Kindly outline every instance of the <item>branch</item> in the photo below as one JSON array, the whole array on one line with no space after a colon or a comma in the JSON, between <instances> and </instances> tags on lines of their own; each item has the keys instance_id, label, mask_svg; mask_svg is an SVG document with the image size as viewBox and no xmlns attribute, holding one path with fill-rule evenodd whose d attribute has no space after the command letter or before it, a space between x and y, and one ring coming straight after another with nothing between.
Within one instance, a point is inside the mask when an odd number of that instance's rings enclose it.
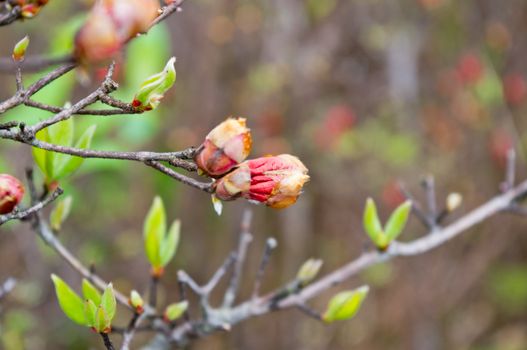
<instances>
[{"instance_id":1,"label":"branch","mask_svg":"<svg viewBox=\"0 0 527 350\"><path fill-rule=\"evenodd\" d=\"M45 199L35 204L26 210L14 212L9 214L4 215L0 215L0 226L9 221L18 219L19 220L23 219L41 210L46 206L52 202L62 194L64 190L58 188Z\"/></svg>"},{"instance_id":2,"label":"branch","mask_svg":"<svg viewBox=\"0 0 527 350\"><path fill-rule=\"evenodd\" d=\"M401 256L412 256L422 254L440 246L465 231L503 211L507 211L516 205L518 200L527 195L527 180L515 187L493 198L446 227L438 227L431 229L434 233L406 243L395 242L384 252L375 250L364 253L357 258L302 289L295 289L287 295L277 301L275 296L288 288L282 287L262 297L254 296L248 300L234 307L222 307L218 309L208 308L206 318L200 321L186 322L176 328L171 332L169 340L177 345L185 345L193 338L197 336L205 336L219 329L227 329L241 321L277 310L288 308L298 308L319 320L320 316L306 306L307 301L319 295L330 288L342 283L363 270L373 265ZM270 253L265 253L261 264L264 268L267 263L265 257ZM190 277L185 276L187 280L195 284ZM196 284L190 288L200 288ZM261 266L260 271L265 270ZM262 275L263 271L257 274Z\"/></svg>"}]
</instances>

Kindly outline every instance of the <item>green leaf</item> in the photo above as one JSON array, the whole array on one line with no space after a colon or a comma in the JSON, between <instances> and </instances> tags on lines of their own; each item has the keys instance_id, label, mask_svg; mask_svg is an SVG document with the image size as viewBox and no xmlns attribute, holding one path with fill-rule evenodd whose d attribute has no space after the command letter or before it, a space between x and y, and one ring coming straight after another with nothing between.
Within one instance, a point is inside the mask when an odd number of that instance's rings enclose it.
<instances>
[{"instance_id":1,"label":"green leaf","mask_svg":"<svg viewBox=\"0 0 527 350\"><path fill-rule=\"evenodd\" d=\"M59 277L53 274L52 273L51 277L55 286L56 295L60 306L65 315L73 321L81 325L86 325L86 320L84 314L84 304L81 298Z\"/></svg>"},{"instance_id":2,"label":"green leaf","mask_svg":"<svg viewBox=\"0 0 527 350\"><path fill-rule=\"evenodd\" d=\"M19 62L23 60L28 46L30 41L28 36L26 35L25 37L18 42L15 46L13 50L12 56L15 61Z\"/></svg>"},{"instance_id":3,"label":"green leaf","mask_svg":"<svg viewBox=\"0 0 527 350\"><path fill-rule=\"evenodd\" d=\"M108 319L110 323L113 319L115 315L116 309L116 300L114 292L112 283L109 283L105 290L104 291L102 296L100 302L101 307L104 309L106 317L108 318Z\"/></svg>"},{"instance_id":4,"label":"green leaf","mask_svg":"<svg viewBox=\"0 0 527 350\"><path fill-rule=\"evenodd\" d=\"M48 138L50 143L58 145L70 147L73 142L74 132L75 128L73 118L68 118L68 119L52 125L48 129ZM47 158L52 162L47 165L53 169L54 179L59 179L65 164L72 157L68 155L60 153L56 153L51 157Z\"/></svg>"},{"instance_id":5,"label":"green leaf","mask_svg":"<svg viewBox=\"0 0 527 350\"><path fill-rule=\"evenodd\" d=\"M52 160L48 160L48 157L53 157L55 153L49 152L39 148L33 147L32 151L35 162L46 178L47 179L51 179L53 175L52 168L48 170L48 164L52 164ZM48 132L47 128L40 131L36 134L36 138L41 141L45 142L49 142Z\"/></svg>"},{"instance_id":6,"label":"green leaf","mask_svg":"<svg viewBox=\"0 0 527 350\"><path fill-rule=\"evenodd\" d=\"M176 73L174 65L175 63L175 56L169 59L162 72L156 74L149 77L143 82L142 82L138 91L134 97L134 105L135 105L144 110L151 110L157 107L166 92L172 87L176 80Z\"/></svg>"},{"instance_id":7,"label":"green leaf","mask_svg":"<svg viewBox=\"0 0 527 350\"><path fill-rule=\"evenodd\" d=\"M167 320L172 321L176 320L181 317L188 307L188 301L181 301L183 302L174 303L169 305L166 309L164 315Z\"/></svg>"},{"instance_id":8,"label":"green leaf","mask_svg":"<svg viewBox=\"0 0 527 350\"><path fill-rule=\"evenodd\" d=\"M335 295L329 302L326 311L323 316L323 320L329 323L338 320L346 320L352 318L358 311L369 290L369 286L363 286L354 290L341 292Z\"/></svg>"},{"instance_id":9,"label":"green leaf","mask_svg":"<svg viewBox=\"0 0 527 350\"><path fill-rule=\"evenodd\" d=\"M86 321L86 325L89 327L96 327L96 321L97 307L93 301L89 299L86 299L84 303L84 313Z\"/></svg>"},{"instance_id":10,"label":"green leaf","mask_svg":"<svg viewBox=\"0 0 527 350\"><path fill-rule=\"evenodd\" d=\"M166 237L164 238L163 243L160 247L160 262L163 267L167 265L173 257L177 249L180 237L180 221L176 220L172 224Z\"/></svg>"},{"instance_id":11,"label":"green leaf","mask_svg":"<svg viewBox=\"0 0 527 350\"><path fill-rule=\"evenodd\" d=\"M55 231L60 231L62 224L68 216L71 210L72 200L72 196L67 196L62 200L58 201L57 205L53 209L50 215L50 220L51 228Z\"/></svg>"},{"instance_id":12,"label":"green leaf","mask_svg":"<svg viewBox=\"0 0 527 350\"><path fill-rule=\"evenodd\" d=\"M108 316L103 307L99 306L97 309L95 320L95 327L98 333L108 333L111 327L111 321Z\"/></svg>"},{"instance_id":13,"label":"green leaf","mask_svg":"<svg viewBox=\"0 0 527 350\"><path fill-rule=\"evenodd\" d=\"M363 219L363 223L365 231L376 245L378 247L383 239L384 234L381 223L378 216L376 206L374 202L371 198L368 198L366 204Z\"/></svg>"},{"instance_id":14,"label":"green leaf","mask_svg":"<svg viewBox=\"0 0 527 350\"><path fill-rule=\"evenodd\" d=\"M99 305L101 302L101 295L97 288L90 283L87 279L83 279L82 282L82 287L83 295L84 299L90 300L94 302L95 305Z\"/></svg>"},{"instance_id":15,"label":"green leaf","mask_svg":"<svg viewBox=\"0 0 527 350\"><path fill-rule=\"evenodd\" d=\"M412 208L412 204L411 201L406 201L397 207L391 215L388 220L385 226L384 231L388 243L389 243L396 239L402 232L407 222L410 213Z\"/></svg>"},{"instance_id":16,"label":"green leaf","mask_svg":"<svg viewBox=\"0 0 527 350\"><path fill-rule=\"evenodd\" d=\"M145 219L143 234L144 232L145 248L145 252L150 263L154 268L161 267L161 255L160 249L166 230L166 216L163 203L160 197L156 196L150 209Z\"/></svg>"},{"instance_id":17,"label":"green leaf","mask_svg":"<svg viewBox=\"0 0 527 350\"><path fill-rule=\"evenodd\" d=\"M84 159L80 157L72 156L66 156L67 158L64 163L60 171L61 172L57 172L57 178L63 178L71 175L81 166L84 161ZM88 128L85 131L81 136L75 145L75 148L86 149L90 147L94 134L96 130L96 125L93 125Z\"/></svg>"}]
</instances>

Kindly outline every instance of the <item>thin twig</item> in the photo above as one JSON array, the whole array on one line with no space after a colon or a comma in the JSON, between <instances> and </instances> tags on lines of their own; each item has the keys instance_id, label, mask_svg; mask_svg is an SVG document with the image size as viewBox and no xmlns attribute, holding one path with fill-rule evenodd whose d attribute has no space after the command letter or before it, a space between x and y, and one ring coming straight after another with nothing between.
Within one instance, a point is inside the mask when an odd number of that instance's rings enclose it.
<instances>
[{"instance_id":1,"label":"thin twig","mask_svg":"<svg viewBox=\"0 0 527 350\"><path fill-rule=\"evenodd\" d=\"M183 183L191 186L201 190L208 193L212 193L213 189L211 183L203 183L181 174L166 166L157 161L148 160L143 163Z\"/></svg>"},{"instance_id":2,"label":"thin twig","mask_svg":"<svg viewBox=\"0 0 527 350\"><path fill-rule=\"evenodd\" d=\"M103 333L101 332L100 334L103 340L105 346L107 350L115 350L115 349L112 342L111 341L107 333Z\"/></svg>"},{"instance_id":3,"label":"thin twig","mask_svg":"<svg viewBox=\"0 0 527 350\"><path fill-rule=\"evenodd\" d=\"M224 276L232 264L234 263L235 259L235 253L231 253L225 260L223 264L220 266L206 285L202 287L203 292L205 295L209 295L218 284L223 276Z\"/></svg>"},{"instance_id":4,"label":"thin twig","mask_svg":"<svg viewBox=\"0 0 527 350\"><path fill-rule=\"evenodd\" d=\"M277 246L277 242L275 238L267 238L266 244L262 258L256 275L253 289L252 298L254 301L258 297L262 281L265 271L270 259L272 252Z\"/></svg>"},{"instance_id":5,"label":"thin twig","mask_svg":"<svg viewBox=\"0 0 527 350\"><path fill-rule=\"evenodd\" d=\"M42 201L39 202L27 209L19 211L4 215L0 215L0 225L1 225L11 220L17 220L23 219L41 210L46 206L52 202L61 195L63 192L62 188L58 188Z\"/></svg>"},{"instance_id":6,"label":"thin twig","mask_svg":"<svg viewBox=\"0 0 527 350\"><path fill-rule=\"evenodd\" d=\"M243 214L237 252L235 258L235 264L229 286L225 293L223 303L223 307L228 307L232 306L236 298L236 296L240 282L243 265L244 264L248 246L253 239L251 233L249 232L252 219L252 210L246 209Z\"/></svg>"}]
</instances>

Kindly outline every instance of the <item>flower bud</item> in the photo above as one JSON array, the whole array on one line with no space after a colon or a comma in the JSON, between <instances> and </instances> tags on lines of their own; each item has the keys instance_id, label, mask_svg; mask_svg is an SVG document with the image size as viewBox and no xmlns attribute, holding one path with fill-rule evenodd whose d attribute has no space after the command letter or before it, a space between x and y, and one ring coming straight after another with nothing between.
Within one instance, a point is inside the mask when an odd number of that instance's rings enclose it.
<instances>
[{"instance_id":1,"label":"flower bud","mask_svg":"<svg viewBox=\"0 0 527 350\"><path fill-rule=\"evenodd\" d=\"M171 322L176 320L182 316L184 312L188 309L188 303L187 301L183 301L181 302L175 303L168 305L164 313L164 318L167 322Z\"/></svg>"},{"instance_id":2,"label":"flower bud","mask_svg":"<svg viewBox=\"0 0 527 350\"><path fill-rule=\"evenodd\" d=\"M306 285L314 279L320 270L323 263L322 259L315 259L311 258L304 262L297 274L297 279L302 285Z\"/></svg>"},{"instance_id":3,"label":"flower bud","mask_svg":"<svg viewBox=\"0 0 527 350\"><path fill-rule=\"evenodd\" d=\"M29 38L26 34L26 36L16 44L13 50L12 57L14 61L19 62L23 61L25 56L26 50L29 44Z\"/></svg>"},{"instance_id":4,"label":"flower bud","mask_svg":"<svg viewBox=\"0 0 527 350\"><path fill-rule=\"evenodd\" d=\"M6 214L12 212L16 206L20 203L24 195L25 190L22 184L19 180L12 176L7 174L0 174L0 214Z\"/></svg>"},{"instance_id":5,"label":"flower bud","mask_svg":"<svg viewBox=\"0 0 527 350\"><path fill-rule=\"evenodd\" d=\"M195 157L196 165L205 173L211 176L220 176L228 172L241 162L245 160L251 150L252 140L250 130L246 126L246 118L229 118L217 126L207 135L199 153Z\"/></svg>"},{"instance_id":6,"label":"flower bud","mask_svg":"<svg viewBox=\"0 0 527 350\"><path fill-rule=\"evenodd\" d=\"M135 310L135 312L139 314L143 313L144 309L144 302L141 296L136 290L132 290L130 295L129 302L130 306L132 306Z\"/></svg>"},{"instance_id":7,"label":"flower bud","mask_svg":"<svg viewBox=\"0 0 527 350\"><path fill-rule=\"evenodd\" d=\"M463 199L461 194L457 193L451 193L447 196L446 201L446 208L448 212L451 212L458 208L461 204Z\"/></svg>"},{"instance_id":8,"label":"flower bud","mask_svg":"<svg viewBox=\"0 0 527 350\"><path fill-rule=\"evenodd\" d=\"M298 158L288 154L283 154L278 156L274 156L264 157L246 161L239 165L234 171L219 179L216 183L216 188L215 192L217 197L222 200L232 200L241 197L257 202L265 203L268 206L278 209L284 208L294 204L301 193L302 187L310 179L307 174L308 170Z\"/></svg>"},{"instance_id":9,"label":"flower bud","mask_svg":"<svg viewBox=\"0 0 527 350\"><path fill-rule=\"evenodd\" d=\"M21 16L24 18L32 18L34 17L40 12L41 8L41 7L36 4L28 4L21 7Z\"/></svg>"},{"instance_id":10,"label":"flower bud","mask_svg":"<svg viewBox=\"0 0 527 350\"><path fill-rule=\"evenodd\" d=\"M144 32L149 28L150 24L156 17L158 13L159 3L155 0L97 0L90 12L86 21L76 35L75 44L75 57L83 62L98 62L114 57L127 42L138 34Z\"/></svg>"}]
</instances>

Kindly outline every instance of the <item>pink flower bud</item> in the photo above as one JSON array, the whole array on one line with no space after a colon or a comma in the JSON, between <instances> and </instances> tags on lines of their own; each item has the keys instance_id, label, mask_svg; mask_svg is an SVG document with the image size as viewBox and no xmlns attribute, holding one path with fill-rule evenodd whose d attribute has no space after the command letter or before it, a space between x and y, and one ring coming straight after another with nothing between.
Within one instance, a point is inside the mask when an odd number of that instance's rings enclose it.
<instances>
[{"instance_id":1,"label":"pink flower bud","mask_svg":"<svg viewBox=\"0 0 527 350\"><path fill-rule=\"evenodd\" d=\"M201 170L211 176L221 176L229 171L245 159L251 151L252 141L250 130L246 126L246 118L229 118L211 131L207 136L200 151L195 158L196 163Z\"/></svg>"},{"instance_id":2,"label":"pink flower bud","mask_svg":"<svg viewBox=\"0 0 527 350\"><path fill-rule=\"evenodd\" d=\"M6 214L12 212L15 207L20 203L24 195L25 190L22 184L19 180L12 176L7 174L0 174L0 214Z\"/></svg>"},{"instance_id":3,"label":"pink flower bud","mask_svg":"<svg viewBox=\"0 0 527 350\"><path fill-rule=\"evenodd\" d=\"M295 203L301 192L303 185L310 179L307 174L308 170L298 158L287 154L276 156L264 157L246 161L239 165L235 170L221 178L216 183L216 196L222 200L232 200L241 197L254 201L264 203L268 206L279 209L287 207Z\"/></svg>"},{"instance_id":4,"label":"pink flower bud","mask_svg":"<svg viewBox=\"0 0 527 350\"><path fill-rule=\"evenodd\" d=\"M84 62L97 62L112 58L116 55L127 42L138 34L144 32L148 29L151 22L155 19L158 14L159 3L155 0L97 0L90 12L86 21L76 35L75 44L75 56L80 60Z\"/></svg>"}]
</instances>

